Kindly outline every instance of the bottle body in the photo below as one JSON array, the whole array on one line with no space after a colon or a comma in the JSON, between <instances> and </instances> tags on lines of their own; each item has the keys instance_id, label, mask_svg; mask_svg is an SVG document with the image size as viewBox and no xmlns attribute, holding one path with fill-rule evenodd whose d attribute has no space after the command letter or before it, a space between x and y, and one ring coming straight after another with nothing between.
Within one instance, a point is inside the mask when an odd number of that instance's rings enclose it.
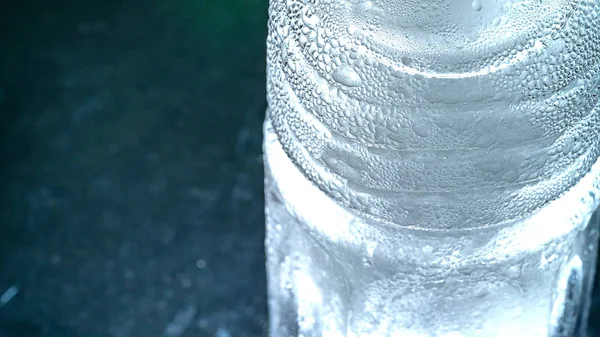
<instances>
[{"instance_id":1,"label":"bottle body","mask_svg":"<svg viewBox=\"0 0 600 337\"><path fill-rule=\"evenodd\" d=\"M268 47L268 114L265 126L266 199L269 300L272 336L570 336L581 332L585 324L596 255L598 194L600 169L596 163L600 149L598 107L600 51L594 42L600 30L599 4L593 1L499 1L488 3L441 0L425 5L415 1L329 1L271 0Z\"/></svg>"},{"instance_id":2,"label":"bottle body","mask_svg":"<svg viewBox=\"0 0 600 337\"><path fill-rule=\"evenodd\" d=\"M599 217L593 212L598 207L600 166L564 196L531 217L499 228L462 232L435 233L395 227L355 215L332 200L303 176L284 153L273 131L266 127L265 134L268 283L271 336L547 336L575 336L585 330L597 251Z\"/></svg>"}]
</instances>

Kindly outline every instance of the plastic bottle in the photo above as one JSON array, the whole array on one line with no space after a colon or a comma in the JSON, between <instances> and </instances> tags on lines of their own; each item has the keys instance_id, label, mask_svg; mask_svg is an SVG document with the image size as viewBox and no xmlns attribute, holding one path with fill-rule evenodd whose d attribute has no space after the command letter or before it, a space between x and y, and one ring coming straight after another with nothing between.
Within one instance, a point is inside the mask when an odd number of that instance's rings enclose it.
<instances>
[{"instance_id":1,"label":"plastic bottle","mask_svg":"<svg viewBox=\"0 0 600 337\"><path fill-rule=\"evenodd\" d=\"M585 330L596 256L599 220L595 213L600 193L600 121L598 103L600 88L600 3L590 0L468 1L440 0L426 2L406 0L352 1L336 0L271 0L268 47L268 111L265 123L266 213L270 324L271 336L403 336L576 336Z\"/></svg>"}]
</instances>

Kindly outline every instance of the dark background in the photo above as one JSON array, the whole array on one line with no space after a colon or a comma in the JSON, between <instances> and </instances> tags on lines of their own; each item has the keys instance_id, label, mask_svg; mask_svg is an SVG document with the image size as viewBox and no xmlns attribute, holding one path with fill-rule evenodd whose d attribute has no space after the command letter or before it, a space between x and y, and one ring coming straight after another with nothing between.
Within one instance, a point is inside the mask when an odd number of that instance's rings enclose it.
<instances>
[{"instance_id":1,"label":"dark background","mask_svg":"<svg viewBox=\"0 0 600 337\"><path fill-rule=\"evenodd\" d=\"M10 5L0 1L0 295L12 286L19 290L14 298L0 307L0 337L121 337L264 336L266 329L266 300L263 239L264 231L261 148L261 128L265 105L265 46L267 1L251 0L146 0L38 1L26 0Z\"/></svg>"},{"instance_id":2,"label":"dark background","mask_svg":"<svg viewBox=\"0 0 600 337\"><path fill-rule=\"evenodd\" d=\"M17 290L15 297L0 297L0 337L261 337L266 335L266 301L263 238L264 230L261 148L261 125L265 108L265 47L267 0L62 0L46 1L24 0L14 4L0 3L0 294ZM594 304L593 326L600 316Z\"/></svg>"}]
</instances>

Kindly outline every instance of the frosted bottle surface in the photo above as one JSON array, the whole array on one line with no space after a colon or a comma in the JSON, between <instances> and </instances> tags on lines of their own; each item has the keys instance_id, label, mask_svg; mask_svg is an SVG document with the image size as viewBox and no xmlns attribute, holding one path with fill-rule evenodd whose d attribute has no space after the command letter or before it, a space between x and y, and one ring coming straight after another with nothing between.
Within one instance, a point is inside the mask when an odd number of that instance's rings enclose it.
<instances>
[{"instance_id":1,"label":"frosted bottle surface","mask_svg":"<svg viewBox=\"0 0 600 337\"><path fill-rule=\"evenodd\" d=\"M598 220L593 214L598 205L600 133L598 98L600 87L600 2L587 0L475 1L444 0L412 1L271 0L268 45L268 113L265 130L268 272L272 336L524 336L570 336L585 325L586 305L594 265Z\"/></svg>"}]
</instances>

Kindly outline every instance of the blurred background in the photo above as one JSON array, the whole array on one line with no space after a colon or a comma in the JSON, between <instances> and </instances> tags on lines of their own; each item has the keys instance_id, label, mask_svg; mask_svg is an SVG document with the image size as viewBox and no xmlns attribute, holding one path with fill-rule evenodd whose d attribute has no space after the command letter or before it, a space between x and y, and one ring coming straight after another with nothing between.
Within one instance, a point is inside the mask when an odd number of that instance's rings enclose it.
<instances>
[{"instance_id":1,"label":"blurred background","mask_svg":"<svg viewBox=\"0 0 600 337\"><path fill-rule=\"evenodd\" d=\"M87 0L24 0L0 3L0 337L120 337L265 336L266 326L266 299L264 261L263 175L261 157L261 130L265 107L265 51L267 0Z\"/></svg>"},{"instance_id":2,"label":"blurred background","mask_svg":"<svg viewBox=\"0 0 600 337\"><path fill-rule=\"evenodd\" d=\"M264 256L263 177L261 155L261 128L265 107L265 51L267 0L22 0L9 6L3 1L0 10L0 337L264 337L267 325ZM596 328L600 317L596 300L591 323Z\"/></svg>"}]
</instances>

